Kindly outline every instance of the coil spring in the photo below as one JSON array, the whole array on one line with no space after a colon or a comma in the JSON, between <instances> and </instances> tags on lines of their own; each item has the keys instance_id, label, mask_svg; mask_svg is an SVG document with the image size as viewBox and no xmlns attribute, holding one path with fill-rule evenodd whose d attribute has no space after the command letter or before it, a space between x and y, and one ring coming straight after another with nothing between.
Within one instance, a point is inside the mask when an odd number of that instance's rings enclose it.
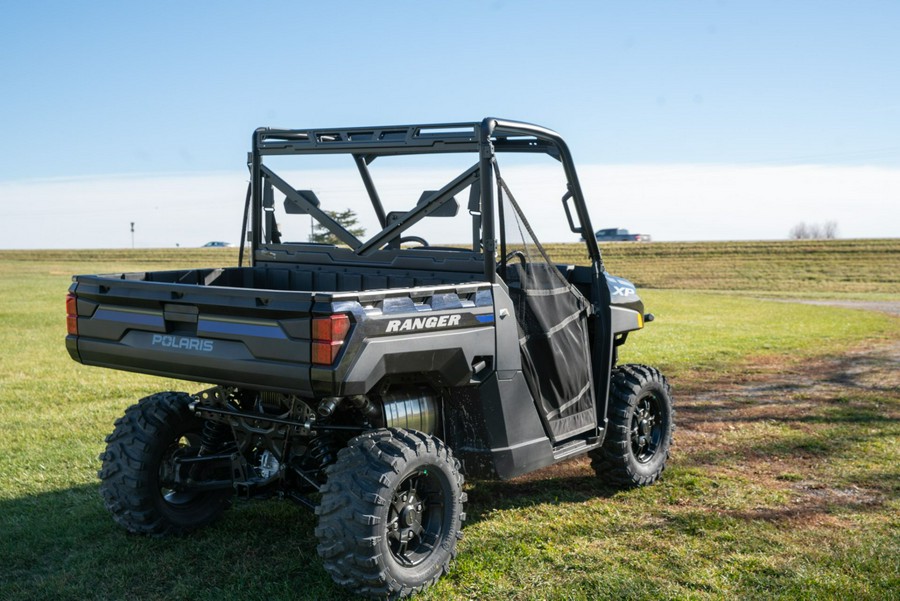
<instances>
[{"instance_id":1,"label":"coil spring","mask_svg":"<svg viewBox=\"0 0 900 601\"><path fill-rule=\"evenodd\" d=\"M327 434L323 434L312 439L307 447L303 457L302 463L304 470L315 470L320 481L324 482L324 468L336 461L336 457L339 446L336 439L331 435Z\"/></svg>"},{"instance_id":2,"label":"coil spring","mask_svg":"<svg viewBox=\"0 0 900 601\"><path fill-rule=\"evenodd\" d=\"M222 449L229 438L231 433L228 424L222 422L210 420L206 420L201 435L201 445L199 454L204 455L213 454Z\"/></svg>"}]
</instances>

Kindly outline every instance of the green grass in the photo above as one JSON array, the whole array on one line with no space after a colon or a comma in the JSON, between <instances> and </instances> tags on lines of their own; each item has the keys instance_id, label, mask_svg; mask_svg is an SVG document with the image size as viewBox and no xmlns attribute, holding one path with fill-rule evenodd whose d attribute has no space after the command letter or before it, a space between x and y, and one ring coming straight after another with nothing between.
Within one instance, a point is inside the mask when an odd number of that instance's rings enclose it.
<instances>
[{"instance_id":1,"label":"green grass","mask_svg":"<svg viewBox=\"0 0 900 601\"><path fill-rule=\"evenodd\" d=\"M764 300L742 296L705 292L689 292L674 290L639 290L647 311L653 313L656 319L639 332L632 334L621 350L620 359L625 362L654 364L669 373L681 374L698 371L727 371L741 366L743 361L767 355L800 357L840 352L848 346L866 339L886 340L897 335L897 329L888 324L884 315L876 312Z\"/></svg>"},{"instance_id":2,"label":"green grass","mask_svg":"<svg viewBox=\"0 0 900 601\"><path fill-rule=\"evenodd\" d=\"M793 270L783 282L748 257L761 249L741 243L733 255L758 270L705 279L696 288L684 274L705 273L701 244L679 259L676 245L620 245L606 251L611 272L659 287L641 293L658 320L630 338L621 359L661 365L674 381L682 425L670 465L662 482L644 489L614 492L598 482L584 461L575 461L514 482L469 481L468 521L453 570L423 599L889 599L900 592L900 425L900 394L895 386L845 386L825 397L800 386L779 390L769 406L730 396L730 382L797 370L855 347L900 340L900 320L876 313L760 300L748 294L789 290L787 282L800 281L808 246L788 246L779 261ZM97 490L97 456L114 420L136 399L163 389L196 390L197 385L82 366L70 360L64 348L64 296L72 274L235 264L233 250L0 252L0 551L0 599L350 599L325 574L315 553L314 516L288 502L240 502L215 525L185 538L161 539L129 536L116 527L103 508ZM815 257L823 264L809 284L821 295L858 294L897 299L897 241L867 241L855 252L851 243ZM671 282L649 272L656 260L679 266ZM615 264L623 252L658 253ZM728 245L715 243L708 254L721 259ZM867 274L864 283L844 276L849 272ZM690 397L687 391L710 393L710 398ZM729 285L746 295L724 294Z\"/></svg>"}]
</instances>

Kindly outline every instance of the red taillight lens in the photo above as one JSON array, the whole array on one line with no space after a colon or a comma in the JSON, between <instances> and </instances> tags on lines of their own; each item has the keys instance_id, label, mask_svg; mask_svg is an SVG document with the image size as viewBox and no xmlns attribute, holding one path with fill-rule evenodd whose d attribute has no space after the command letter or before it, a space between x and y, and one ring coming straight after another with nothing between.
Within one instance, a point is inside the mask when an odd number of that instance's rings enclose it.
<instances>
[{"instance_id":1,"label":"red taillight lens","mask_svg":"<svg viewBox=\"0 0 900 601\"><path fill-rule=\"evenodd\" d=\"M350 328L350 318L345 314L338 314L325 317L317 317L312 320L312 363L320 365L332 365L336 358Z\"/></svg>"},{"instance_id":2,"label":"red taillight lens","mask_svg":"<svg viewBox=\"0 0 900 601\"><path fill-rule=\"evenodd\" d=\"M319 365L331 365L334 361L341 347L341 343L312 342L312 363Z\"/></svg>"},{"instance_id":3,"label":"red taillight lens","mask_svg":"<svg viewBox=\"0 0 900 601\"><path fill-rule=\"evenodd\" d=\"M68 293L66 300L67 324L67 333L73 335L78 335L77 318L77 297L72 293Z\"/></svg>"},{"instance_id":4,"label":"red taillight lens","mask_svg":"<svg viewBox=\"0 0 900 601\"><path fill-rule=\"evenodd\" d=\"M349 317L345 314L336 314L325 317L314 318L312 322L312 340L332 342L337 341L342 342L346 336L350 328L350 322Z\"/></svg>"}]
</instances>

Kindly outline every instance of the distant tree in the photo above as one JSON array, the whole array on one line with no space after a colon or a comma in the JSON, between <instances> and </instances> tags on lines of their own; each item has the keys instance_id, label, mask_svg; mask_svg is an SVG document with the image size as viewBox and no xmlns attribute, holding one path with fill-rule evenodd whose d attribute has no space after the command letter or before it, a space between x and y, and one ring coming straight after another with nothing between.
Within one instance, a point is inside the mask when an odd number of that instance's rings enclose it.
<instances>
[{"instance_id":1,"label":"distant tree","mask_svg":"<svg viewBox=\"0 0 900 601\"><path fill-rule=\"evenodd\" d=\"M810 238L809 231L808 227L805 222L800 222L791 228L789 235L789 239L797 240L806 239Z\"/></svg>"},{"instance_id":2,"label":"distant tree","mask_svg":"<svg viewBox=\"0 0 900 601\"><path fill-rule=\"evenodd\" d=\"M362 238L366 230L358 225L358 219L354 211L350 209L342 211L324 211L331 217L340 224L352 234L358 238ZM313 226L313 230L308 241L315 243L332 244L338 245L342 242L330 231L318 222L314 222Z\"/></svg>"},{"instance_id":3,"label":"distant tree","mask_svg":"<svg viewBox=\"0 0 900 601\"><path fill-rule=\"evenodd\" d=\"M817 224L809 224L801 222L792 227L789 233L789 239L799 240L804 239L833 239L837 238L837 222L833 221L828 221L821 225Z\"/></svg>"}]
</instances>

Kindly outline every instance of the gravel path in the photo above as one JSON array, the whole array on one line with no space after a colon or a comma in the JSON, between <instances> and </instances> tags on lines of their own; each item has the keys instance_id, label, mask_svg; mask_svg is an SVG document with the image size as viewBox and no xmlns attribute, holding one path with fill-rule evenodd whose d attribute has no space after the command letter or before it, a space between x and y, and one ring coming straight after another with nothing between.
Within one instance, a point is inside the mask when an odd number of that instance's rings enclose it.
<instances>
[{"instance_id":1,"label":"gravel path","mask_svg":"<svg viewBox=\"0 0 900 601\"><path fill-rule=\"evenodd\" d=\"M870 311L879 311L883 313L889 313L892 315L900 315L900 301L850 301L828 300L797 300L792 302L803 303L807 305L826 305L832 307L844 307L848 309L866 309Z\"/></svg>"},{"instance_id":2,"label":"gravel path","mask_svg":"<svg viewBox=\"0 0 900 601\"><path fill-rule=\"evenodd\" d=\"M896 301L865 301L843 300L810 300L792 299L788 300L784 299L766 299L769 300L777 300L780 302L789 302L814 305L831 306L877 311L897 316L900 316L900 300Z\"/></svg>"}]
</instances>

